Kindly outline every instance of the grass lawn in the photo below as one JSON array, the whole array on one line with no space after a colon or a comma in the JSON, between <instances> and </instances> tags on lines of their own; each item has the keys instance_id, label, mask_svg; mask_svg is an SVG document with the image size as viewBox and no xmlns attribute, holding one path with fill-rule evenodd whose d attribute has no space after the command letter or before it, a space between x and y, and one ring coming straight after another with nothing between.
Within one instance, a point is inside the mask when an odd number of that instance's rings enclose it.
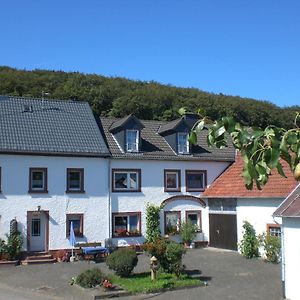
<instances>
[{"instance_id":1,"label":"grass lawn","mask_svg":"<svg viewBox=\"0 0 300 300\"><path fill-rule=\"evenodd\" d=\"M178 278L173 274L158 273L157 280L151 282L150 273L141 273L137 274L134 274L126 278L122 278L116 275L109 276L112 283L117 285L130 292L135 293L143 293L159 291L159 290L171 288L177 288L191 286L201 285L203 283L198 279L192 278L186 274L182 275Z\"/></svg>"}]
</instances>

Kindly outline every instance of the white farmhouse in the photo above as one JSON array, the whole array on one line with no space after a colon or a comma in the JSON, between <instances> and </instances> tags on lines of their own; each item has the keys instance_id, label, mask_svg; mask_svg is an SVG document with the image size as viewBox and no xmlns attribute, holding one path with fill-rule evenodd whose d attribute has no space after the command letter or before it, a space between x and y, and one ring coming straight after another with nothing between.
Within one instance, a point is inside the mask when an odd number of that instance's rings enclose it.
<instances>
[{"instance_id":1,"label":"white farmhouse","mask_svg":"<svg viewBox=\"0 0 300 300\"><path fill-rule=\"evenodd\" d=\"M73 221L75 233L78 241L104 241L108 236L109 208L108 196L109 192L108 161L109 152L88 103L79 102L47 100L9 97L1 96L0 102L0 238L5 238L5 234L10 232L10 220L17 219L18 227L25 237L24 250L31 251L44 251L61 249L70 247L68 241L70 222Z\"/></svg>"},{"instance_id":2,"label":"white farmhouse","mask_svg":"<svg viewBox=\"0 0 300 300\"><path fill-rule=\"evenodd\" d=\"M300 292L299 281L298 277L300 266L300 184L298 184L296 188L291 192L285 200L278 208L274 213L274 217L282 218L282 278L284 290L284 294L283 297L292 300L300 300Z\"/></svg>"},{"instance_id":3,"label":"white farmhouse","mask_svg":"<svg viewBox=\"0 0 300 300\"><path fill-rule=\"evenodd\" d=\"M202 192L235 160L235 153L232 146L222 150L208 148L206 141L206 130L199 135L197 145L190 145L188 141L188 134L198 118L193 114L188 114L176 120L169 122L139 120L133 114L122 119L108 118L101 117L101 122L107 143L112 155L110 166L111 187L110 192L111 222L111 235L118 246L144 243L146 230L146 203L162 206L160 222L162 235L168 234L176 240L180 223L188 219L198 225L199 232L195 241L199 244L207 244L209 237L209 225L207 201L201 199Z\"/></svg>"},{"instance_id":4,"label":"white farmhouse","mask_svg":"<svg viewBox=\"0 0 300 300\"><path fill-rule=\"evenodd\" d=\"M198 226L199 230L196 240L199 244L207 244L209 240L209 213L207 200L203 200L201 196L206 189L235 159L235 152L232 145L225 149L207 148L205 129L199 136L197 145L189 145L188 134L197 120L197 115L189 114L170 122L138 120L133 114L121 119L95 117L87 103L68 101L35 99L1 96L0 101L0 168L1 174L0 213L0 237L4 238L9 231L11 220L16 219L20 230L26 238L23 249L30 252L37 251L53 251L70 248L69 241L70 224L73 220L77 242L103 242L110 237L117 246L132 245L139 245L144 242L146 230L146 205L149 203L161 206L161 233L169 235L178 240L178 230L181 222L189 219Z\"/></svg>"}]
</instances>

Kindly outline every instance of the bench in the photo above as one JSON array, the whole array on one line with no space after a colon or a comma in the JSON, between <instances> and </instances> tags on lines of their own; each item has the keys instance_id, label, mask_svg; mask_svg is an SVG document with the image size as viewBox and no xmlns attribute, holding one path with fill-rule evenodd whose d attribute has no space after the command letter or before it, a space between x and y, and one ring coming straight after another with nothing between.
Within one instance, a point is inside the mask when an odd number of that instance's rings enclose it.
<instances>
[{"instance_id":1,"label":"bench","mask_svg":"<svg viewBox=\"0 0 300 300\"><path fill-rule=\"evenodd\" d=\"M91 258L95 260L101 258L105 258L108 254L109 253L107 248L101 246L101 242L92 242L90 243L77 243L76 242L75 247L79 248L78 254L77 255L79 259L87 259L89 262Z\"/></svg>"}]
</instances>

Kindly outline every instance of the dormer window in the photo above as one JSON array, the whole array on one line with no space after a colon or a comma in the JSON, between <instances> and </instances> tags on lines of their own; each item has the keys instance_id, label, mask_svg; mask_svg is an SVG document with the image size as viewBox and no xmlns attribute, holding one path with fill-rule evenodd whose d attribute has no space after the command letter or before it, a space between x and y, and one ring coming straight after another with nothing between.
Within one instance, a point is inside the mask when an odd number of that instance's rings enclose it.
<instances>
[{"instance_id":1,"label":"dormer window","mask_svg":"<svg viewBox=\"0 0 300 300\"><path fill-rule=\"evenodd\" d=\"M189 148L188 133L178 133L178 153L181 154L188 154L189 152Z\"/></svg>"},{"instance_id":2,"label":"dormer window","mask_svg":"<svg viewBox=\"0 0 300 300\"><path fill-rule=\"evenodd\" d=\"M129 152L138 152L139 148L139 131L137 130L127 130L126 133L126 151Z\"/></svg>"}]
</instances>

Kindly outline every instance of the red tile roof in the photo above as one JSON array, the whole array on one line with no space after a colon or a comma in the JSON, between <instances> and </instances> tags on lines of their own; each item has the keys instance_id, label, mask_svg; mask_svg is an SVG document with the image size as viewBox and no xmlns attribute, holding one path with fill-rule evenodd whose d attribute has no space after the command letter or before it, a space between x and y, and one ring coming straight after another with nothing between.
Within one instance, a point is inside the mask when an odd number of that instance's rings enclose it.
<instances>
[{"instance_id":1,"label":"red tile roof","mask_svg":"<svg viewBox=\"0 0 300 300\"><path fill-rule=\"evenodd\" d=\"M273 215L275 216L286 217L300 217L300 182L297 187L292 191L286 199L277 209L274 213Z\"/></svg>"},{"instance_id":2,"label":"red tile roof","mask_svg":"<svg viewBox=\"0 0 300 300\"><path fill-rule=\"evenodd\" d=\"M269 180L267 184L260 190L258 190L254 183L253 190L247 190L244 180L242 176L243 165L243 161L242 157L238 154L234 163L223 173L217 178L214 182L201 196L201 198L258 198L256 197L265 198L284 198L294 189L298 182L294 178L289 166L285 161L281 161L283 168L287 178L285 178L278 174L277 170L274 170L272 175L269 176Z\"/></svg>"}]
</instances>

